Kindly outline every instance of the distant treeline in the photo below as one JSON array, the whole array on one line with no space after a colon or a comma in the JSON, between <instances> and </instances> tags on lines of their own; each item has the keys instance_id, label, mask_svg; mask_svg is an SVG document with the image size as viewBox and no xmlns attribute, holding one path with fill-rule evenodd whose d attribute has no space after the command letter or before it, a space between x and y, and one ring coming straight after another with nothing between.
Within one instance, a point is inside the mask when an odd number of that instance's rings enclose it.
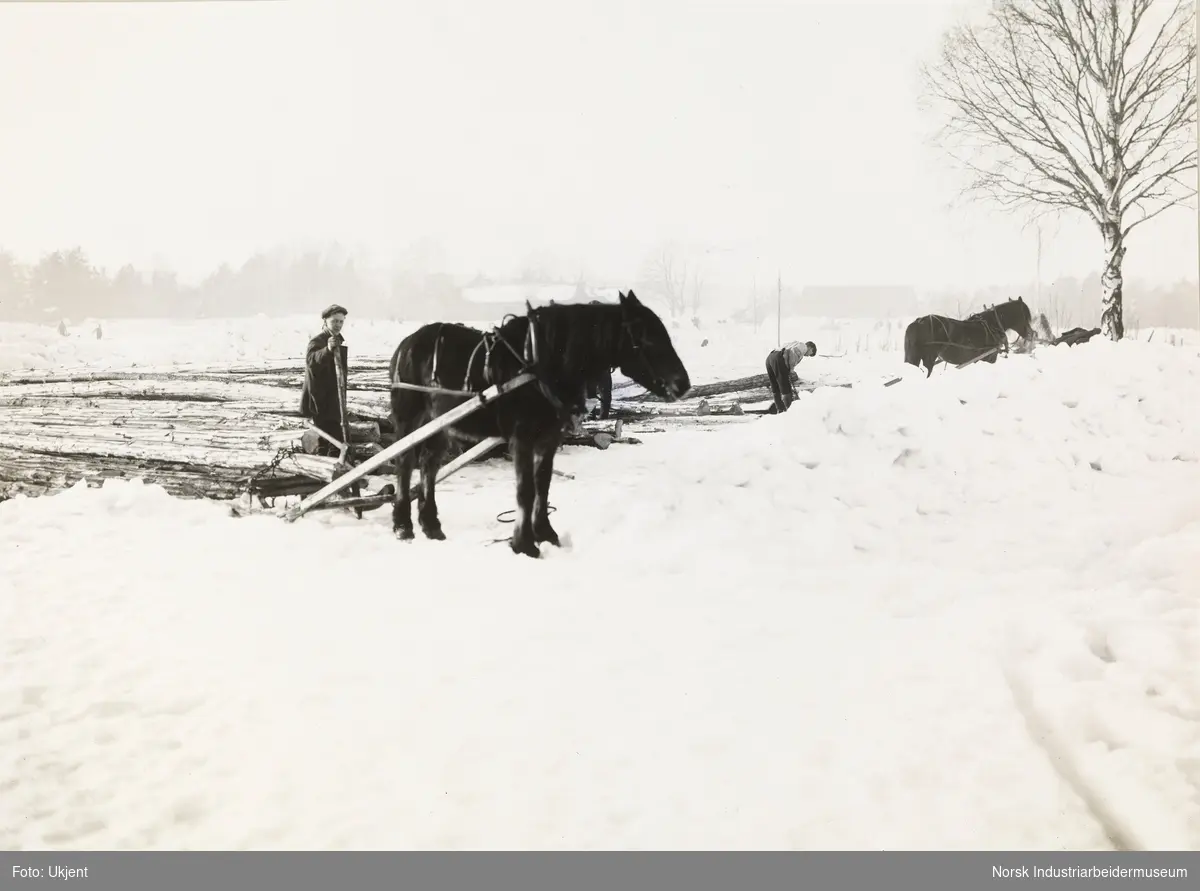
<instances>
[{"instance_id":1,"label":"distant treeline","mask_svg":"<svg viewBox=\"0 0 1200 891\"><path fill-rule=\"evenodd\" d=\"M81 247L50 252L33 264L25 264L0 246L0 320L57 324L62 318L78 322L88 318L204 318L268 316L313 312L334 301L349 306L356 315L399 320L432 319L474 319L480 309L464 302L461 282L449 274L398 270L383 273L362 268L350 252L335 245L321 250L256 253L237 268L225 263L197 284L181 283L173 272L161 269L145 270L127 264L112 272L95 266ZM1043 285L1039 299L1034 285L918 295L920 311L962 316L984 306L1022 293L1036 312L1044 312L1054 329L1099 325L1102 289L1098 273L1083 279L1066 278ZM1126 327L1197 327L1200 295L1196 284L1184 281L1156 288L1128 279L1125 288ZM751 319L756 309L761 324L774 317L774 294L762 294L757 301L748 300L748 288L710 285L702 314L710 320L727 317ZM843 295L784 286L783 315L839 316L839 306L852 298L855 288L839 288ZM911 315L912 301L900 299L895 318ZM639 294L653 296L655 281L635 282Z\"/></svg>"},{"instance_id":2,"label":"distant treeline","mask_svg":"<svg viewBox=\"0 0 1200 891\"><path fill-rule=\"evenodd\" d=\"M1033 283L1021 289L1003 288L982 289L968 294L941 293L926 295L924 303L934 311L952 315L966 315L983 307L1017 296L1023 296L1036 313L1044 313L1053 329L1059 331L1078 326L1090 328L1100 326L1103 290L1099 273L1095 273L1083 279L1069 277L1042 284L1040 297ZM1153 286L1127 278L1123 287L1125 324L1127 329L1151 327L1200 327L1200 288L1195 282L1179 281L1169 285Z\"/></svg>"},{"instance_id":3,"label":"distant treeline","mask_svg":"<svg viewBox=\"0 0 1200 891\"><path fill-rule=\"evenodd\" d=\"M245 317L259 314L276 315L313 312L334 301L353 307L356 314L392 318L415 318L458 292L449 276L400 273L380 276L359 268L353 255L336 248L298 252L280 251L256 254L236 268L225 263L197 284L182 283L173 271L139 269L129 263L112 272L95 266L81 247L50 252L33 265L20 263L13 254L0 248L0 320L57 324L60 319Z\"/></svg>"}]
</instances>

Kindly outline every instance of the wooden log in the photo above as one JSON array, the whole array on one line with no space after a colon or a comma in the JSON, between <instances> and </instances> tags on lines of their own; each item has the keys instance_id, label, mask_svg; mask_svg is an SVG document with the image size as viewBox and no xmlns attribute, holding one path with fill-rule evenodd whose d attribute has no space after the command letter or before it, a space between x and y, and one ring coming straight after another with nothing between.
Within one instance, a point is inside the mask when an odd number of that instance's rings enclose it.
<instances>
[{"instance_id":1,"label":"wooden log","mask_svg":"<svg viewBox=\"0 0 1200 891\"><path fill-rule=\"evenodd\" d=\"M604 431L595 431L577 435L563 436L562 445L606 449L615 442L626 444L639 444L639 440L624 435L619 439L611 433Z\"/></svg>"},{"instance_id":2,"label":"wooden log","mask_svg":"<svg viewBox=\"0 0 1200 891\"><path fill-rule=\"evenodd\" d=\"M85 457L127 459L135 461L163 461L190 464L200 467L215 466L237 467L251 469L261 466L270 459L271 451L267 449L227 447L223 448L191 444L182 445L165 440L155 441L132 439L120 442L57 437L49 441L36 439L32 437L12 436L0 433L0 446L14 450L68 458Z\"/></svg>"},{"instance_id":3,"label":"wooden log","mask_svg":"<svg viewBox=\"0 0 1200 891\"><path fill-rule=\"evenodd\" d=\"M251 480L248 486L248 492L253 496L263 498L272 498L311 494L321 488L322 482L303 475L289 475L285 476L267 477Z\"/></svg>"},{"instance_id":4,"label":"wooden log","mask_svg":"<svg viewBox=\"0 0 1200 891\"><path fill-rule=\"evenodd\" d=\"M121 399L151 402L158 400L185 402L215 402L248 401L254 404L298 409L298 396L280 388L237 381L216 382L192 379L140 379L132 379L9 384L4 387L3 396L7 401L19 397L114 399Z\"/></svg>"},{"instance_id":5,"label":"wooden log","mask_svg":"<svg viewBox=\"0 0 1200 891\"><path fill-rule=\"evenodd\" d=\"M360 516L363 511L375 510L382 506L394 503L394 487L388 485L380 492L375 494L335 499L329 499L314 507L313 510L326 510L343 508L357 511ZM412 492L412 497L416 498L416 493Z\"/></svg>"},{"instance_id":6,"label":"wooden log","mask_svg":"<svg viewBox=\"0 0 1200 891\"><path fill-rule=\"evenodd\" d=\"M408 449L412 448L491 401L535 379L531 373L523 373L504 383L490 387L478 396L463 402L417 430L410 433L358 466L350 473L332 482L285 514L285 520L293 522L318 503L349 486L355 481Z\"/></svg>"},{"instance_id":7,"label":"wooden log","mask_svg":"<svg viewBox=\"0 0 1200 891\"><path fill-rule=\"evenodd\" d=\"M741 378L692 386L685 398L692 399L715 396L747 390L769 388L769 378L766 372ZM650 393L646 393L635 397L627 397L621 401L631 401L664 402L666 401ZM794 384L798 384L801 380L794 370L791 374L791 379Z\"/></svg>"},{"instance_id":8,"label":"wooden log","mask_svg":"<svg viewBox=\"0 0 1200 891\"><path fill-rule=\"evenodd\" d=\"M613 405L613 414L619 412L622 420L629 422L639 418L698 417L711 415L720 416L734 416L744 413L739 404L727 405L714 405L702 400L700 404L692 402L664 403L645 403L629 405Z\"/></svg>"},{"instance_id":9,"label":"wooden log","mask_svg":"<svg viewBox=\"0 0 1200 891\"><path fill-rule=\"evenodd\" d=\"M54 371L26 370L0 373L0 383L9 384L131 380L147 378L166 378L177 379L206 377L233 380L257 375L266 377L303 376L304 364L302 360L291 359L273 362L239 363L224 365L185 363L162 366L149 366L105 369L101 370L86 367L66 368ZM390 357L367 357L355 357L351 372L375 379L381 377L386 380Z\"/></svg>"},{"instance_id":10,"label":"wooden log","mask_svg":"<svg viewBox=\"0 0 1200 891\"><path fill-rule=\"evenodd\" d=\"M65 399L118 400L117 404L134 412L149 411L148 406L162 402L173 403L173 410L202 410L200 405L188 403L220 403L223 410L237 411L299 419L298 384L295 390L231 380L214 382L192 379L144 380L132 381L103 380L49 384L36 383L6 386L0 393L0 405L14 405L36 400L46 404ZM387 400L382 395L370 398L348 398L347 409L350 416L371 419L387 414Z\"/></svg>"},{"instance_id":11,"label":"wooden log","mask_svg":"<svg viewBox=\"0 0 1200 891\"><path fill-rule=\"evenodd\" d=\"M709 402L707 398L702 398L695 408L695 414L702 416L717 415L740 415L745 413L740 403L736 402L726 405L714 404Z\"/></svg>"},{"instance_id":12,"label":"wooden log","mask_svg":"<svg viewBox=\"0 0 1200 891\"><path fill-rule=\"evenodd\" d=\"M37 433L60 435L65 430L85 438L92 435L99 437L165 434L175 432L180 436L190 435L214 440L231 439L239 441L256 441L267 435L275 435L281 439L298 439L302 429L278 423L269 417L196 417L165 414L141 417L120 415L82 410L73 416L62 416L43 409L22 407L4 412L6 422L2 429L8 432Z\"/></svg>"},{"instance_id":13,"label":"wooden log","mask_svg":"<svg viewBox=\"0 0 1200 891\"><path fill-rule=\"evenodd\" d=\"M348 421L351 443L379 443L381 439L381 433L380 424L376 421Z\"/></svg>"},{"instance_id":14,"label":"wooden log","mask_svg":"<svg viewBox=\"0 0 1200 891\"><path fill-rule=\"evenodd\" d=\"M716 393L705 388L697 398L710 405L759 402L773 399L773 395L768 385L754 386L760 379L765 381L766 375L741 379L710 386L720 388ZM618 399L614 397L612 404L612 411L619 409L635 412L673 406L694 406L698 388L693 388L685 399L672 403L654 398L647 398L643 395ZM823 387L851 388L854 384L843 382L819 382L801 383L793 374L793 386L799 392L810 392ZM748 382L751 386L741 386Z\"/></svg>"},{"instance_id":15,"label":"wooden log","mask_svg":"<svg viewBox=\"0 0 1200 891\"><path fill-rule=\"evenodd\" d=\"M297 474L326 483L330 482L335 478L338 461L331 457L298 453L287 456L280 460L278 467L285 472Z\"/></svg>"},{"instance_id":16,"label":"wooden log","mask_svg":"<svg viewBox=\"0 0 1200 891\"><path fill-rule=\"evenodd\" d=\"M351 445L359 445L378 444L381 440L381 433L379 424L375 421L348 421ZM341 449L342 443L318 428L314 424L310 424L308 428L301 437L301 442L307 452L309 443L315 448L319 440L324 440Z\"/></svg>"},{"instance_id":17,"label":"wooden log","mask_svg":"<svg viewBox=\"0 0 1200 891\"><path fill-rule=\"evenodd\" d=\"M234 498L244 490L248 475L247 469L194 464L175 460L150 460L108 456L45 454L0 446L0 491L10 495L20 492L31 495L42 495L71 486L81 479L89 480L89 484L107 479L141 479L161 486L172 495L193 498Z\"/></svg>"}]
</instances>

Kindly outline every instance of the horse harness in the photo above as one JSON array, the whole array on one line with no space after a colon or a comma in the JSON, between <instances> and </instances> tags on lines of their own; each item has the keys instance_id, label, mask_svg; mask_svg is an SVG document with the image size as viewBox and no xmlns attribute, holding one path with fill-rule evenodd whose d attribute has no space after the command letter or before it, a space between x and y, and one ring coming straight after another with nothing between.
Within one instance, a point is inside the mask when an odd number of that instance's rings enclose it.
<instances>
[{"instance_id":1,"label":"horse harness","mask_svg":"<svg viewBox=\"0 0 1200 891\"><path fill-rule=\"evenodd\" d=\"M566 418L570 413L559 398L549 386L539 368L541 359L536 324L536 310L529 306L527 314L528 325L522 351L518 351L500 332L500 327L516 316L507 315L495 329L484 333L468 358L461 389L442 388L439 380L438 367L443 339L442 325L435 340L431 375L433 386L429 387L403 382L393 382L393 387L447 395L474 396L479 393L471 387L471 378L479 352L483 351L483 379L485 388L496 383L492 370L492 358L497 343L501 344L520 364L519 373L532 373L538 389L556 411L560 418ZM628 338L630 350L646 375L656 383L664 383L644 354L642 344L634 334L630 321L623 317L621 321L621 336Z\"/></svg>"},{"instance_id":2,"label":"horse harness","mask_svg":"<svg viewBox=\"0 0 1200 891\"><path fill-rule=\"evenodd\" d=\"M987 318L969 318L962 320L955 320L959 325L979 324L989 336L995 338L997 345L991 349L1001 353L1009 353L1007 338L1003 327L995 328ZM925 346L973 348L972 344L965 344L950 340L942 341L928 340ZM932 333L935 324L941 328L943 336L948 338L952 335L945 320L939 319L935 322L931 316L928 323ZM997 326L999 322L997 317Z\"/></svg>"},{"instance_id":3,"label":"horse harness","mask_svg":"<svg viewBox=\"0 0 1200 891\"><path fill-rule=\"evenodd\" d=\"M539 359L535 325L531 314L528 322L523 355L519 352L500 334L499 325L490 332L485 332L469 356L460 390L441 387L438 371L439 358L442 349L444 324L440 326L434 346L431 378L434 386L428 387L402 382L393 382L394 387L448 395L475 396L483 389L496 383L492 370L492 355L497 342L503 345L521 365L518 375L522 373L534 374L534 383L561 418L568 414L562 402L549 387L537 366ZM483 375L484 387L477 391L471 387L471 378L479 351L483 350Z\"/></svg>"}]
</instances>

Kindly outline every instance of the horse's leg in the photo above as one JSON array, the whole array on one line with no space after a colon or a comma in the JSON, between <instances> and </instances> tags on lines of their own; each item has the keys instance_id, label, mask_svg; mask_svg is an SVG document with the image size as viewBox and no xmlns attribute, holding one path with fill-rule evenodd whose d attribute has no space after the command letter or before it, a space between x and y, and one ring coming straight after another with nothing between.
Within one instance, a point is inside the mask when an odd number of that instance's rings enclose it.
<instances>
[{"instance_id":1,"label":"horse's leg","mask_svg":"<svg viewBox=\"0 0 1200 891\"><path fill-rule=\"evenodd\" d=\"M447 439L442 433L432 437L423 444L420 460L421 480L421 493L418 511L418 522L425 536L432 540L443 540L447 537L443 533L439 520L435 496L436 477L442 465L447 446Z\"/></svg>"},{"instance_id":2,"label":"horse's leg","mask_svg":"<svg viewBox=\"0 0 1200 891\"><path fill-rule=\"evenodd\" d=\"M411 475L413 468L413 459L411 450L395 458L396 472L396 489L393 505L393 533L399 540L408 541L414 539L414 534L411 514L410 491ZM400 436L406 435L398 429Z\"/></svg>"},{"instance_id":3,"label":"horse's leg","mask_svg":"<svg viewBox=\"0 0 1200 891\"><path fill-rule=\"evenodd\" d=\"M512 456L516 481L517 510L510 546L513 552L536 558L541 555L533 534L533 518L534 498L536 489L534 467L533 437L528 429L518 428L512 439Z\"/></svg>"},{"instance_id":4,"label":"horse's leg","mask_svg":"<svg viewBox=\"0 0 1200 891\"><path fill-rule=\"evenodd\" d=\"M549 510L549 491L553 473L553 463L561 439L555 432L538 439L534 445L533 458L533 468L535 480L535 492L533 508L533 535L536 542L548 542L554 546L560 546L559 536L553 528L548 518Z\"/></svg>"},{"instance_id":5,"label":"horse's leg","mask_svg":"<svg viewBox=\"0 0 1200 891\"><path fill-rule=\"evenodd\" d=\"M608 419L610 415L612 398L612 379L611 372L605 372L600 381L601 419Z\"/></svg>"},{"instance_id":6,"label":"horse's leg","mask_svg":"<svg viewBox=\"0 0 1200 891\"><path fill-rule=\"evenodd\" d=\"M408 541L414 538L411 516L410 497L410 481L412 469L411 450L397 456L394 460L396 482L393 497L393 533L399 540ZM396 441L400 440L414 429L414 421L420 410L417 402L412 393L393 390L391 396L391 419Z\"/></svg>"}]
</instances>

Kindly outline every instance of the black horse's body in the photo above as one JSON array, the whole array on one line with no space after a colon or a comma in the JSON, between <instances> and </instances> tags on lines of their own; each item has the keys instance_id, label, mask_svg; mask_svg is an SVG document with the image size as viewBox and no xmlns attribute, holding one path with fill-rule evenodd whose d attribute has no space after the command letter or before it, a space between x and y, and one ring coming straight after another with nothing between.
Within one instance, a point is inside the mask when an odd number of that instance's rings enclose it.
<instances>
[{"instance_id":1,"label":"black horse's body","mask_svg":"<svg viewBox=\"0 0 1200 891\"><path fill-rule=\"evenodd\" d=\"M571 416L582 411L581 399L591 381L615 367L662 398L673 402L690 390L690 380L661 320L630 292L616 304L553 305L530 310L526 316L509 318L491 333L454 323L430 323L401 341L390 362L392 417L398 439L466 401L462 391L478 392L513 379L527 369L538 378L492 400L397 459L397 489L393 511L393 531L402 541L414 538L410 502L410 477L415 464L421 467L418 520L426 538L444 539L436 505L435 482L451 437L468 443L499 436L508 441L515 471L517 508L511 545L514 552L537 557L539 542L560 543L548 519L548 497L554 457ZM405 388L405 384L456 392L437 392Z\"/></svg>"},{"instance_id":2,"label":"black horse's body","mask_svg":"<svg viewBox=\"0 0 1200 891\"><path fill-rule=\"evenodd\" d=\"M982 360L994 365L999 352L1007 348L1007 330L1015 330L1024 340L1033 336L1031 312L1022 297L984 309L962 320L939 315L929 315L918 317L906 328L904 342L904 361L908 364L925 368L929 377L938 360L958 365L984 356Z\"/></svg>"}]
</instances>

